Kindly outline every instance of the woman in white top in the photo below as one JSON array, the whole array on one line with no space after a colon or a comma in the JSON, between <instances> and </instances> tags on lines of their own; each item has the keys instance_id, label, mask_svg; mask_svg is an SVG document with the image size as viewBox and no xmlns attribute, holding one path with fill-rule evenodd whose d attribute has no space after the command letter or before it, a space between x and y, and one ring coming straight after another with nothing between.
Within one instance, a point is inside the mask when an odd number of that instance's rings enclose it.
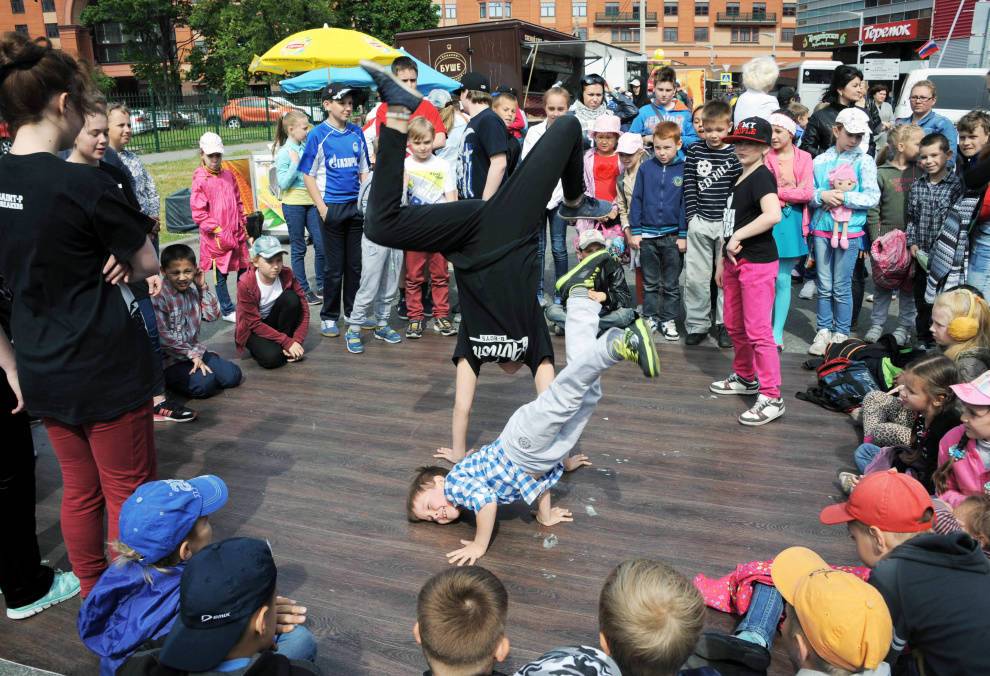
<instances>
[{"instance_id":1,"label":"woman in white top","mask_svg":"<svg viewBox=\"0 0 990 676\"><path fill-rule=\"evenodd\" d=\"M751 117L760 117L769 121L770 115L779 108L779 103L776 98L768 93L775 86L779 73L779 68L772 57L765 56L752 59L743 65L742 72L743 85L747 89L737 100L734 112L734 125L738 125L741 120Z\"/></svg>"}]
</instances>

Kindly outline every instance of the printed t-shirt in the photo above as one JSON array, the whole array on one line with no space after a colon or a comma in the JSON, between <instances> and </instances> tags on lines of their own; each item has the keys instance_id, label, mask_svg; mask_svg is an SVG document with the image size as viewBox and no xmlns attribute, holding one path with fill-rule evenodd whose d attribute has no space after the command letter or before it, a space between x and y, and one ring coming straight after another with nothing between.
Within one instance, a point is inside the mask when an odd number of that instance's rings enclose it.
<instances>
[{"instance_id":1,"label":"printed t-shirt","mask_svg":"<svg viewBox=\"0 0 990 676\"><path fill-rule=\"evenodd\" d=\"M358 125L348 123L342 131L327 123L323 122L312 130L308 135L297 170L315 178L318 189L326 204L345 204L357 200L360 188L360 174L370 172L370 160L364 134Z\"/></svg>"},{"instance_id":2,"label":"printed t-shirt","mask_svg":"<svg viewBox=\"0 0 990 676\"><path fill-rule=\"evenodd\" d=\"M461 159L462 170L458 187L461 199L482 199L492 157L502 153L506 154L506 169L502 184L506 181L514 168L521 152L520 144L509 136L505 123L490 109L485 109L470 120L464 135Z\"/></svg>"},{"instance_id":3,"label":"printed t-shirt","mask_svg":"<svg viewBox=\"0 0 990 676\"><path fill-rule=\"evenodd\" d=\"M448 163L440 157L432 156L425 162L419 161L409 155L405 160L404 168L407 176L407 183L405 193L409 205L417 205L441 203L446 201L446 193L456 190L454 173Z\"/></svg>"},{"instance_id":4,"label":"printed t-shirt","mask_svg":"<svg viewBox=\"0 0 990 676\"><path fill-rule=\"evenodd\" d=\"M615 202L617 195L617 186L616 182L619 172L619 161L617 153L610 156L602 156L596 153L593 158L593 167L595 183L595 198L609 202Z\"/></svg>"},{"instance_id":5,"label":"printed t-shirt","mask_svg":"<svg viewBox=\"0 0 990 676\"><path fill-rule=\"evenodd\" d=\"M762 214L760 200L767 194L777 194L777 181L766 165L762 165L734 186L723 216L723 236L726 242L737 231L750 223ZM735 257L754 263L768 263L778 260L778 252L771 228L758 235L742 240L742 252Z\"/></svg>"}]
</instances>

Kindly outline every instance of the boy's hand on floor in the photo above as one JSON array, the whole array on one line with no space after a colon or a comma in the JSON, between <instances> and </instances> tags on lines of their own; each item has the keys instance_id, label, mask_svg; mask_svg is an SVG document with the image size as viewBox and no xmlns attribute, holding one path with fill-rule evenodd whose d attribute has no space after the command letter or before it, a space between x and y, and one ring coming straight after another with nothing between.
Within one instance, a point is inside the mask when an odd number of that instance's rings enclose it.
<instances>
[{"instance_id":1,"label":"boy's hand on floor","mask_svg":"<svg viewBox=\"0 0 990 676\"><path fill-rule=\"evenodd\" d=\"M583 466L591 466L592 464L589 458L584 454L577 454L566 458L563 462L563 467L566 472L571 472Z\"/></svg>"},{"instance_id":2,"label":"boy's hand on floor","mask_svg":"<svg viewBox=\"0 0 990 676\"><path fill-rule=\"evenodd\" d=\"M676 245L679 253L683 254L686 253L687 247L687 240L679 238L676 241Z\"/></svg>"},{"instance_id":3,"label":"boy's hand on floor","mask_svg":"<svg viewBox=\"0 0 990 676\"><path fill-rule=\"evenodd\" d=\"M295 360L301 359L304 355L305 351L302 345L297 342L293 342L288 349L283 351L283 352L288 359Z\"/></svg>"},{"instance_id":4,"label":"boy's hand on floor","mask_svg":"<svg viewBox=\"0 0 990 676\"><path fill-rule=\"evenodd\" d=\"M536 518L539 523L544 526L551 526L563 522L573 522L573 519L571 511L560 507L552 507L548 516L544 518L538 512Z\"/></svg>"},{"instance_id":5,"label":"boy's hand on floor","mask_svg":"<svg viewBox=\"0 0 990 676\"><path fill-rule=\"evenodd\" d=\"M297 601L281 596L277 596L275 605L276 619L276 633L283 634L291 632L296 626L304 623L306 619L307 607L296 605Z\"/></svg>"},{"instance_id":6,"label":"boy's hand on floor","mask_svg":"<svg viewBox=\"0 0 990 676\"><path fill-rule=\"evenodd\" d=\"M441 447L436 449L436 451L433 456L434 458L438 458L446 460L451 463L455 464L464 458L466 454L465 452L457 452L448 447Z\"/></svg>"},{"instance_id":7,"label":"boy's hand on floor","mask_svg":"<svg viewBox=\"0 0 990 676\"><path fill-rule=\"evenodd\" d=\"M468 565L472 565L485 554L487 548L477 544L473 541L465 540L461 540L462 548L446 554L449 563L457 566Z\"/></svg>"}]
</instances>

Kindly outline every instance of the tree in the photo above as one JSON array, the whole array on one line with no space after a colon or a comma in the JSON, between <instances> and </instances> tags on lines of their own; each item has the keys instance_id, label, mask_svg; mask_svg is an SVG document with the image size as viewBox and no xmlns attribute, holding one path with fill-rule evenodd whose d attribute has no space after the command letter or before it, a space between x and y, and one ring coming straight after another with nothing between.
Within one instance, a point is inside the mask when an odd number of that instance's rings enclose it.
<instances>
[{"instance_id":1,"label":"tree","mask_svg":"<svg viewBox=\"0 0 990 676\"><path fill-rule=\"evenodd\" d=\"M102 22L119 24L128 46L127 57L131 62L134 75L148 84L150 90L162 105L168 106L181 87L180 60L179 53L186 45L177 43L175 37L175 27L187 24L192 0L100 0L84 8L81 19L86 26L94 27Z\"/></svg>"},{"instance_id":2,"label":"tree","mask_svg":"<svg viewBox=\"0 0 990 676\"><path fill-rule=\"evenodd\" d=\"M439 20L438 6L430 0L338 0L334 5L337 26L348 26L374 36L385 43L392 44L396 33L437 27Z\"/></svg>"}]
</instances>

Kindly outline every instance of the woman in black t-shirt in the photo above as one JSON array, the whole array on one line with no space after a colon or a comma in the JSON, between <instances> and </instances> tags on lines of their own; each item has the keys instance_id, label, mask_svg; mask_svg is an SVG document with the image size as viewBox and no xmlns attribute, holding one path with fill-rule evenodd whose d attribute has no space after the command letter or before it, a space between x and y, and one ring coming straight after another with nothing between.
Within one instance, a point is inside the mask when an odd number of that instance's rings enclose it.
<instances>
[{"instance_id":1,"label":"woman in black t-shirt","mask_svg":"<svg viewBox=\"0 0 990 676\"><path fill-rule=\"evenodd\" d=\"M155 382L149 341L135 307L126 302L118 283L141 280L158 271L156 256L147 235L153 223L127 203L115 180L94 167L65 163L55 153L72 145L86 114L96 109L90 78L70 56L11 32L0 39L0 113L16 131L10 154L0 158L0 214L4 235L0 242L0 271L11 288L13 299L11 327L21 391L29 412L42 418L63 473L62 529L71 562L85 596L106 567L104 541L116 539L119 507L138 485L155 478L156 467L151 400ZM103 533L104 516L109 523L109 534Z\"/></svg>"}]
</instances>

